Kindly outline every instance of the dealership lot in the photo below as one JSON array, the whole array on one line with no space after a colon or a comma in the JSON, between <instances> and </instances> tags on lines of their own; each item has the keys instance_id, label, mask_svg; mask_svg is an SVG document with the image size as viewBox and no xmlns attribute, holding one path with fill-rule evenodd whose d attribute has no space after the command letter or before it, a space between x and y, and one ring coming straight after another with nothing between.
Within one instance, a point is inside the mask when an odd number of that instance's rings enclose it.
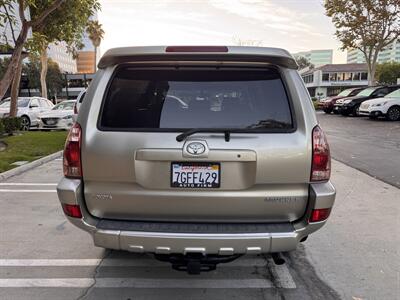
<instances>
[{"instance_id":1,"label":"dealership lot","mask_svg":"<svg viewBox=\"0 0 400 300\"><path fill-rule=\"evenodd\" d=\"M94 247L88 235L67 222L60 207L54 187L61 176L61 160L58 159L0 183L0 299L216 299L226 298L241 299L350 299L354 297L364 299L396 299L399 294L398 278L399 274L398 248L400 244L398 225L400 190L334 160L332 179L338 190L337 200L330 220L324 228L312 236L295 252L285 255L287 262L284 266L276 266L268 256L245 256L231 263L218 266L216 271L195 276L172 270L168 264L154 260L148 255L139 255L116 251L107 251ZM388 182L397 176L400 168L394 168L398 154L398 134L395 129L400 123L376 122L358 118L319 115L319 119L330 140L333 157L362 170L363 166L367 172ZM368 157L368 149L391 158L391 166L378 166L372 161L361 162Z\"/></svg>"}]
</instances>

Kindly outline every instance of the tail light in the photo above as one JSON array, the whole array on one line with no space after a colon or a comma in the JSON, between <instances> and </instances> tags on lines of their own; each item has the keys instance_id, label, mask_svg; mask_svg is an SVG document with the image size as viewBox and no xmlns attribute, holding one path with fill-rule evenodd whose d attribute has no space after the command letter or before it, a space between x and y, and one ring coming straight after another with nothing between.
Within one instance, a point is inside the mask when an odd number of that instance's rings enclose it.
<instances>
[{"instance_id":1,"label":"tail light","mask_svg":"<svg viewBox=\"0 0 400 300\"><path fill-rule=\"evenodd\" d=\"M311 177L311 181L315 182L322 181L326 181L330 179L331 165L330 150L325 134L319 126L317 126L313 129L312 136L312 141L313 145L312 158Z\"/></svg>"},{"instance_id":2,"label":"tail light","mask_svg":"<svg viewBox=\"0 0 400 300\"><path fill-rule=\"evenodd\" d=\"M63 166L64 176L70 178L82 178L81 153L81 128L78 123L74 123L74 124L69 133L65 145L63 159Z\"/></svg>"},{"instance_id":3,"label":"tail light","mask_svg":"<svg viewBox=\"0 0 400 300\"><path fill-rule=\"evenodd\" d=\"M70 217L77 218L82 218L81 209L80 211L80 206L78 205L62 204L62 207L65 214L66 215Z\"/></svg>"},{"instance_id":4,"label":"tail light","mask_svg":"<svg viewBox=\"0 0 400 300\"><path fill-rule=\"evenodd\" d=\"M316 209L312 210L312 212L309 220L310 224L312 222L318 222L326 220L329 216L331 211L331 208L326 208L322 209Z\"/></svg>"}]
</instances>

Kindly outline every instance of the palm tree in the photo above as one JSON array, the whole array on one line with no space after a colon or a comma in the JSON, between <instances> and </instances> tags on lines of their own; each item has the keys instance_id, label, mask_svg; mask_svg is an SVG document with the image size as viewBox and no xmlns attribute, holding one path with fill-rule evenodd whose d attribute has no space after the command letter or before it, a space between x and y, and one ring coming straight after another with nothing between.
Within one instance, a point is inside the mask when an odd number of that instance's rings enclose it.
<instances>
[{"instance_id":1,"label":"palm tree","mask_svg":"<svg viewBox=\"0 0 400 300\"><path fill-rule=\"evenodd\" d=\"M90 20L88 23L86 30L87 34L93 45L95 49L94 71L96 73L97 49L100 45L101 41L103 38L105 33L103 29L102 28L102 24L101 24L96 20Z\"/></svg>"}]
</instances>

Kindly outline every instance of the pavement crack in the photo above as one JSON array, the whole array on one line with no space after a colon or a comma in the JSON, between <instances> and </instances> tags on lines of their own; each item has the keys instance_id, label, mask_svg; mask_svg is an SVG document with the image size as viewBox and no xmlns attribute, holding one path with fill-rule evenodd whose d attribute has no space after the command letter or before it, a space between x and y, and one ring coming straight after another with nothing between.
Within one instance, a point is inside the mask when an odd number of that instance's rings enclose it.
<instances>
[{"instance_id":1,"label":"pavement crack","mask_svg":"<svg viewBox=\"0 0 400 300\"><path fill-rule=\"evenodd\" d=\"M97 281L97 277L99 273L99 270L101 266L105 259L109 257L112 251L110 250L106 250L106 252L99 263L96 267L94 271L93 279L93 283L87 288L83 292L77 299L78 300L85 299L94 288L96 285Z\"/></svg>"}]
</instances>

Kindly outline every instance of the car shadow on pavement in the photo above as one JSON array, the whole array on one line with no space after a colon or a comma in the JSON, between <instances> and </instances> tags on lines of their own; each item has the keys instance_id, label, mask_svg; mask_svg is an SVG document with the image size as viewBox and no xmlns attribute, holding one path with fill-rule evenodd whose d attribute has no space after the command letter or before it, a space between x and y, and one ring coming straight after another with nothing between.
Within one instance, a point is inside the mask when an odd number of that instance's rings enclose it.
<instances>
[{"instance_id":1,"label":"car shadow on pavement","mask_svg":"<svg viewBox=\"0 0 400 300\"><path fill-rule=\"evenodd\" d=\"M287 264L280 266L276 266L268 255L246 255L232 262L218 265L216 271L204 272L198 275L190 275L185 272L173 270L170 263L157 261L152 254L135 254L122 251L106 250L102 260L93 273L94 283L82 293L79 299L227 299L340 299L339 295L330 287L318 277L314 269L305 256L304 246L300 245L297 251L283 254Z\"/></svg>"}]
</instances>

